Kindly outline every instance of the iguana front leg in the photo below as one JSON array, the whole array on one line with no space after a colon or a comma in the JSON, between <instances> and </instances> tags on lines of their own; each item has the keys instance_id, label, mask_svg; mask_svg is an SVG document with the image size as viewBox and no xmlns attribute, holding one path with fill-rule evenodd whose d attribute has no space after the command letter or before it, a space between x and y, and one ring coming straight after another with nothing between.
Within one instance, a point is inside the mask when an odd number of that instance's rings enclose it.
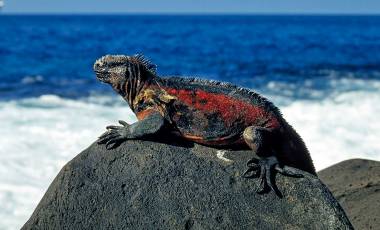
<instances>
[{"instance_id":1,"label":"iguana front leg","mask_svg":"<svg viewBox=\"0 0 380 230\"><path fill-rule=\"evenodd\" d=\"M134 123L130 125L123 121L118 122L123 126L118 126L112 125L106 127L108 131L99 137L98 144L106 144L106 149L111 149L115 147L122 142L129 139L137 139L149 135L155 134L163 128L165 121L164 117L158 112L153 112L142 120Z\"/></svg>"},{"instance_id":2,"label":"iguana front leg","mask_svg":"<svg viewBox=\"0 0 380 230\"><path fill-rule=\"evenodd\" d=\"M247 178L256 178L258 177L260 181L260 185L257 190L258 194L270 190L274 191L279 197L283 197L282 196L275 183L275 178L274 178L276 171L286 176L299 177L303 175L292 172L288 169L284 169L280 164L277 158L276 153L273 149L273 145L275 144L273 132L272 130L260 127L251 126L246 128L243 134L243 137L248 146L261 158L259 159L254 158L247 162L248 170L242 175Z\"/></svg>"}]
</instances>

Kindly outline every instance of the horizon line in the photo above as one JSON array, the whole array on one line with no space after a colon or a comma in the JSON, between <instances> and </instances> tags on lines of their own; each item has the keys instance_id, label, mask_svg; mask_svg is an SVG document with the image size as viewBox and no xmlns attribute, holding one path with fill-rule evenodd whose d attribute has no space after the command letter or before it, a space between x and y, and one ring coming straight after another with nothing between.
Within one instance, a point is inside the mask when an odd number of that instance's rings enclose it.
<instances>
[{"instance_id":1,"label":"horizon line","mask_svg":"<svg viewBox=\"0 0 380 230\"><path fill-rule=\"evenodd\" d=\"M55 15L60 16L76 16L74 15L83 16L121 16L182 16L380 16L380 13L361 13L345 12L341 13L335 12L317 12L313 13L309 12L254 12L25 12L27 13L19 12L1 12L0 10L0 15L8 15L23 16L21 15L30 16L36 16L40 15L53 16Z\"/></svg>"}]
</instances>

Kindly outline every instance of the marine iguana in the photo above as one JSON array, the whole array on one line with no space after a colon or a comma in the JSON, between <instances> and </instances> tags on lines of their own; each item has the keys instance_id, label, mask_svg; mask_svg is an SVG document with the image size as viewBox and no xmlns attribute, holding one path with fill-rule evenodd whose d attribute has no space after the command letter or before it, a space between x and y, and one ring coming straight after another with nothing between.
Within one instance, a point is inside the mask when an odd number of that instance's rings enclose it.
<instances>
[{"instance_id":1,"label":"marine iguana","mask_svg":"<svg viewBox=\"0 0 380 230\"><path fill-rule=\"evenodd\" d=\"M276 172L289 176L303 177L282 166L288 165L316 175L315 169L308 151L302 139L290 125L285 121L278 108L265 98L253 91L230 84L217 81L175 77L161 78L156 75L156 66L141 55L128 56L120 55L107 55L97 60L94 65L94 69L97 79L104 83L110 84L114 90L124 98L138 118L138 122L129 125L124 121L118 121L123 126L107 126L108 131L99 137L98 144L106 144L107 150L115 147L122 142L129 139L137 139L156 134L162 131L170 132L189 141L219 148L252 149L260 159L254 158L247 162L248 169L242 175L247 178L259 178L261 182L257 192L261 193L272 190L279 196L282 196L275 184L274 177Z\"/></svg>"}]
</instances>

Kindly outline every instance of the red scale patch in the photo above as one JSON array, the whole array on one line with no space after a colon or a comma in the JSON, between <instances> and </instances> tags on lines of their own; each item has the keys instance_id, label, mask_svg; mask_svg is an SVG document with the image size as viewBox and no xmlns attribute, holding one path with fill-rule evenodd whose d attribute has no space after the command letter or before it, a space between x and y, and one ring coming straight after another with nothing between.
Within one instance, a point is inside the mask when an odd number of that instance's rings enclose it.
<instances>
[{"instance_id":1,"label":"red scale patch","mask_svg":"<svg viewBox=\"0 0 380 230\"><path fill-rule=\"evenodd\" d=\"M173 89L167 88L166 91L170 94L177 97L181 101L185 104L198 110L202 111L206 113L219 113L222 117L226 124L226 125L230 125L237 120L244 120L247 126L257 124L261 120L266 118L268 121L266 125L267 128L275 128L280 126L276 118L258 106L255 106L249 103L241 101L223 94L208 93L208 92L202 90L198 90L192 91L193 90Z\"/></svg>"}]
</instances>

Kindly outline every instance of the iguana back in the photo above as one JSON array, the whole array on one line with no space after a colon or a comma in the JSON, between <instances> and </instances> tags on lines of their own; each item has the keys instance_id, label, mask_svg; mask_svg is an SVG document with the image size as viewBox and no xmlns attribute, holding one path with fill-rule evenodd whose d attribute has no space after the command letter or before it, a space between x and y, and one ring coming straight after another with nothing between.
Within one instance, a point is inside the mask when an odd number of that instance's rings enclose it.
<instances>
[{"instance_id":1,"label":"iguana back","mask_svg":"<svg viewBox=\"0 0 380 230\"><path fill-rule=\"evenodd\" d=\"M172 105L170 117L175 125L179 130L182 136L191 141L211 146L227 148L248 148L243 139L243 133L246 127L253 126L269 129L274 133L276 143L272 143L276 150L282 153L280 157L285 164L302 169L311 173L315 174L315 170L307 148L301 138L291 126L285 120L277 107L271 102L254 91L244 88L238 87L229 83L193 78L170 77L168 78L161 78L156 81L168 94L176 98Z\"/></svg>"}]
</instances>

